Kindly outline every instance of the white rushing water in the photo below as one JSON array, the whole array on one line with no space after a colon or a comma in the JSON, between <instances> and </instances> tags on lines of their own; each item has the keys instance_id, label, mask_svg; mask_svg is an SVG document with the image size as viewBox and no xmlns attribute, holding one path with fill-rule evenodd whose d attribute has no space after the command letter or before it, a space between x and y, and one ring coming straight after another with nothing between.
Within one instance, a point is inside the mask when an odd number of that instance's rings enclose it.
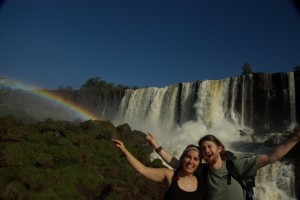
<instances>
[{"instance_id":1,"label":"white rushing water","mask_svg":"<svg viewBox=\"0 0 300 200\"><path fill-rule=\"evenodd\" d=\"M295 181L294 170L293 164L287 163L276 162L266 166L260 169L256 178L256 187L254 187L255 199L256 200L296 200L295 196L294 185Z\"/></svg>"},{"instance_id":2,"label":"white rushing water","mask_svg":"<svg viewBox=\"0 0 300 200\"><path fill-rule=\"evenodd\" d=\"M127 123L134 129L152 133L164 147L168 151L178 158L187 144L196 144L201 137L207 134L213 134L219 138L230 151L231 144L246 142L251 143L251 139L253 132L251 128L246 125L251 124L254 117L252 111L253 103L251 98L253 81L250 75L246 81L244 76L242 82L243 83L242 90L238 92L238 79L234 78L221 80L196 82L162 88L156 88L152 87L134 90L127 90L125 96L122 100L120 108L119 118L115 120L115 124ZM259 170L256 183L255 192L256 199L263 200L290 199L295 199L293 165L279 162L277 162ZM295 97L293 81L289 81L289 86L290 90L286 98L289 102L291 109L295 109ZM269 106L268 102L261 102L265 104L266 117L263 119L266 127L269 127ZM241 104L239 108L234 103L239 92L243 93L242 94ZM267 100L270 94L271 81L270 79L265 88ZM296 119L295 110L291 115L290 127L294 126ZM293 80L293 74L288 74L289 80ZM247 152L249 150L245 148L236 150ZM240 130L246 134L242 138L240 135ZM236 110L237 108L241 110L240 115Z\"/></svg>"}]
</instances>

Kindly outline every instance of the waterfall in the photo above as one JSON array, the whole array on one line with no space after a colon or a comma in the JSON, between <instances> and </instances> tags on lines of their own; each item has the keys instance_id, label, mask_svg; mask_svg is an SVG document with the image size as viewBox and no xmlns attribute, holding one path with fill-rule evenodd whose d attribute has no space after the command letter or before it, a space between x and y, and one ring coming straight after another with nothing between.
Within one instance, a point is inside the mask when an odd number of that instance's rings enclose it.
<instances>
[{"instance_id":1,"label":"waterfall","mask_svg":"<svg viewBox=\"0 0 300 200\"><path fill-rule=\"evenodd\" d=\"M241 129L245 130L249 130L247 131L248 133L251 128L250 128L253 124L253 107L254 109L253 100L253 75L249 74L251 75L241 77L243 81L242 88L242 97L241 120Z\"/></svg>"},{"instance_id":2,"label":"waterfall","mask_svg":"<svg viewBox=\"0 0 300 200\"><path fill-rule=\"evenodd\" d=\"M176 103L178 87L177 85L171 87L159 88L152 87L134 90L127 90L124 97L121 102L120 107L120 113L117 122L127 123L136 129L141 130L147 132L163 132L172 130L175 124L176 110Z\"/></svg>"},{"instance_id":3,"label":"waterfall","mask_svg":"<svg viewBox=\"0 0 300 200\"><path fill-rule=\"evenodd\" d=\"M295 181L294 170L293 164L287 163L276 162L259 169L256 179L256 187L254 187L255 200L282 200L296 200L294 188Z\"/></svg>"},{"instance_id":4,"label":"waterfall","mask_svg":"<svg viewBox=\"0 0 300 200\"><path fill-rule=\"evenodd\" d=\"M296 122L296 103L295 94L294 73L284 73L275 75L263 74L257 74L230 78L219 80L207 80L188 83L181 83L169 87L159 88L152 87L133 90L127 90L120 104L118 118L113 122L116 124L127 123L134 129L152 133L164 147L168 151L178 158L187 144L196 144L201 137L207 134L214 134L222 141L229 150L234 147L233 144L253 143L252 138L253 134L264 135L263 132L269 133L266 137L271 137L272 129L278 130L283 129L287 130L295 126ZM295 199L293 167L292 164L287 164L278 162L260 169L257 178L257 185L255 189L256 199ZM244 148L234 150L247 152L248 149ZM153 157L158 157L154 153Z\"/></svg>"},{"instance_id":5,"label":"waterfall","mask_svg":"<svg viewBox=\"0 0 300 200\"><path fill-rule=\"evenodd\" d=\"M160 88L152 87L133 90L126 90L125 94L121 101L119 108L118 118L112 120L115 124L128 123L132 128L146 132L152 132L161 135L160 138L164 137L169 142L179 141L184 142L195 142L200 136L208 133L215 134L226 143L230 143L234 141L241 140L240 136L240 132L245 133L242 141L249 140L253 134L257 133L270 132L273 130L290 130L296 123L296 108L294 77L293 73L282 73L277 75L265 74L257 74L230 78L219 80L207 80L188 83L181 83L168 87Z\"/></svg>"},{"instance_id":6,"label":"waterfall","mask_svg":"<svg viewBox=\"0 0 300 200\"><path fill-rule=\"evenodd\" d=\"M231 120L235 126L238 126L240 123L239 118L240 120L240 116L237 113L235 109L235 103L237 98L238 84L238 79L237 77L233 77L232 79L231 77L231 91L230 89L229 94L231 94L231 96L229 96L230 100L228 106L229 104L228 113L229 113L227 118L230 122Z\"/></svg>"},{"instance_id":7,"label":"waterfall","mask_svg":"<svg viewBox=\"0 0 300 200\"><path fill-rule=\"evenodd\" d=\"M219 121L225 120L224 119L224 113L223 100L226 100L226 91L224 81L203 81L199 89L198 94L198 100L195 104L197 115L197 119L200 120L209 128Z\"/></svg>"},{"instance_id":8,"label":"waterfall","mask_svg":"<svg viewBox=\"0 0 300 200\"><path fill-rule=\"evenodd\" d=\"M178 119L179 124L182 124L188 121L196 119L195 112L194 104L196 100L196 95L195 95L199 84L197 83L199 82L196 82L192 83L182 83L181 85L179 109L179 121Z\"/></svg>"},{"instance_id":9,"label":"waterfall","mask_svg":"<svg viewBox=\"0 0 300 200\"><path fill-rule=\"evenodd\" d=\"M266 130L270 129L270 101L272 85L272 76L270 76L266 75L265 78L266 81L264 82L267 84L264 84L264 88L265 94L264 92L265 98L264 106L265 108L265 112L264 125Z\"/></svg>"},{"instance_id":10,"label":"waterfall","mask_svg":"<svg viewBox=\"0 0 300 200\"><path fill-rule=\"evenodd\" d=\"M290 102L290 117L291 119L290 126L291 130L296 124L296 105L295 90L294 73L288 73L288 82L289 88L288 86L288 91Z\"/></svg>"}]
</instances>

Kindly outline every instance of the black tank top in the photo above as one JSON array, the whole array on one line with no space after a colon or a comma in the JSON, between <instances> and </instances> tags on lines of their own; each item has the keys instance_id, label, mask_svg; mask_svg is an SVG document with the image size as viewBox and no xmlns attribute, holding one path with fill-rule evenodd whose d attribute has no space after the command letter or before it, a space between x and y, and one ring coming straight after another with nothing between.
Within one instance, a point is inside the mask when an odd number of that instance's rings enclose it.
<instances>
[{"instance_id":1,"label":"black tank top","mask_svg":"<svg viewBox=\"0 0 300 200\"><path fill-rule=\"evenodd\" d=\"M202 195L203 196L201 189L200 178L198 178L198 176L196 176L197 180L197 188L196 190L192 192L188 192L181 189L178 185L178 179L173 177L175 176L177 177L177 172L175 171L173 176L172 182L169 188L165 193L165 195L164 200L187 200L185 199L192 200L201 200L203 199Z\"/></svg>"}]
</instances>

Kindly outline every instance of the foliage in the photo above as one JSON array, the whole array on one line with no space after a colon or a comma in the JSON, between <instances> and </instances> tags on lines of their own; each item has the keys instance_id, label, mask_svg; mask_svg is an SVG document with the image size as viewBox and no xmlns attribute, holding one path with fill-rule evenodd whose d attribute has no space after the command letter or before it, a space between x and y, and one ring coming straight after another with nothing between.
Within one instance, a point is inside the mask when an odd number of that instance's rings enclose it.
<instances>
[{"instance_id":1,"label":"foliage","mask_svg":"<svg viewBox=\"0 0 300 200\"><path fill-rule=\"evenodd\" d=\"M95 78L91 78L87 80L85 84L83 84L81 88L83 89L88 88L95 88L99 87L97 88L108 87L113 87L113 84L111 83L107 83L107 82L103 80L102 81L100 77L93 77Z\"/></svg>"},{"instance_id":2,"label":"foliage","mask_svg":"<svg viewBox=\"0 0 300 200\"><path fill-rule=\"evenodd\" d=\"M253 73L250 65L248 62L246 62L243 67L244 68L240 68L243 70L242 75L248 75Z\"/></svg>"},{"instance_id":3,"label":"foliage","mask_svg":"<svg viewBox=\"0 0 300 200\"><path fill-rule=\"evenodd\" d=\"M98 90L102 91L113 90L124 90L130 88L130 87L125 85L119 84L116 87L114 83L108 82L107 82L103 80L99 77L94 77L87 80L86 83L83 84L80 89L83 90ZM136 89L138 87L132 87Z\"/></svg>"},{"instance_id":4,"label":"foliage","mask_svg":"<svg viewBox=\"0 0 300 200\"><path fill-rule=\"evenodd\" d=\"M294 71L300 71L300 66L295 66L294 69Z\"/></svg>"},{"instance_id":5,"label":"foliage","mask_svg":"<svg viewBox=\"0 0 300 200\"><path fill-rule=\"evenodd\" d=\"M12 117L8 116L0 119L0 200L15 199L77 199L81 200L90 199L160 199L163 189L162 185L147 180L139 174L137 174L111 142L112 138L121 139L132 153L146 165L158 167L163 167L162 163L155 160L154 164L150 162L149 153L152 153L152 149L146 144L144 133L137 131L132 131L128 124L115 127L108 121L86 121L79 124L65 121L55 121L50 119L30 125L19 122Z\"/></svg>"}]
</instances>

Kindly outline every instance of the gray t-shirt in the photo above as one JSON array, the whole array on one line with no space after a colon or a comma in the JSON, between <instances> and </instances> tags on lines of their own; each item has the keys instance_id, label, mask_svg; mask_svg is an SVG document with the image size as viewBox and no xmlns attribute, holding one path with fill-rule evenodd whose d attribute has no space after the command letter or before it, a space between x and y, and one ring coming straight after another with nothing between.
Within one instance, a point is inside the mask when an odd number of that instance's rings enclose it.
<instances>
[{"instance_id":1,"label":"gray t-shirt","mask_svg":"<svg viewBox=\"0 0 300 200\"><path fill-rule=\"evenodd\" d=\"M227 184L227 178L228 172L226 168L226 161L224 161L222 167L219 169L215 171L208 170L207 183L207 199L210 200L243 200L245 199L245 195L243 190L240 184L232 177L231 178L231 184ZM246 176L255 176L258 169L257 162L257 158L259 157L252 157L250 158L245 158L233 160L234 164L241 175Z\"/></svg>"}]
</instances>

